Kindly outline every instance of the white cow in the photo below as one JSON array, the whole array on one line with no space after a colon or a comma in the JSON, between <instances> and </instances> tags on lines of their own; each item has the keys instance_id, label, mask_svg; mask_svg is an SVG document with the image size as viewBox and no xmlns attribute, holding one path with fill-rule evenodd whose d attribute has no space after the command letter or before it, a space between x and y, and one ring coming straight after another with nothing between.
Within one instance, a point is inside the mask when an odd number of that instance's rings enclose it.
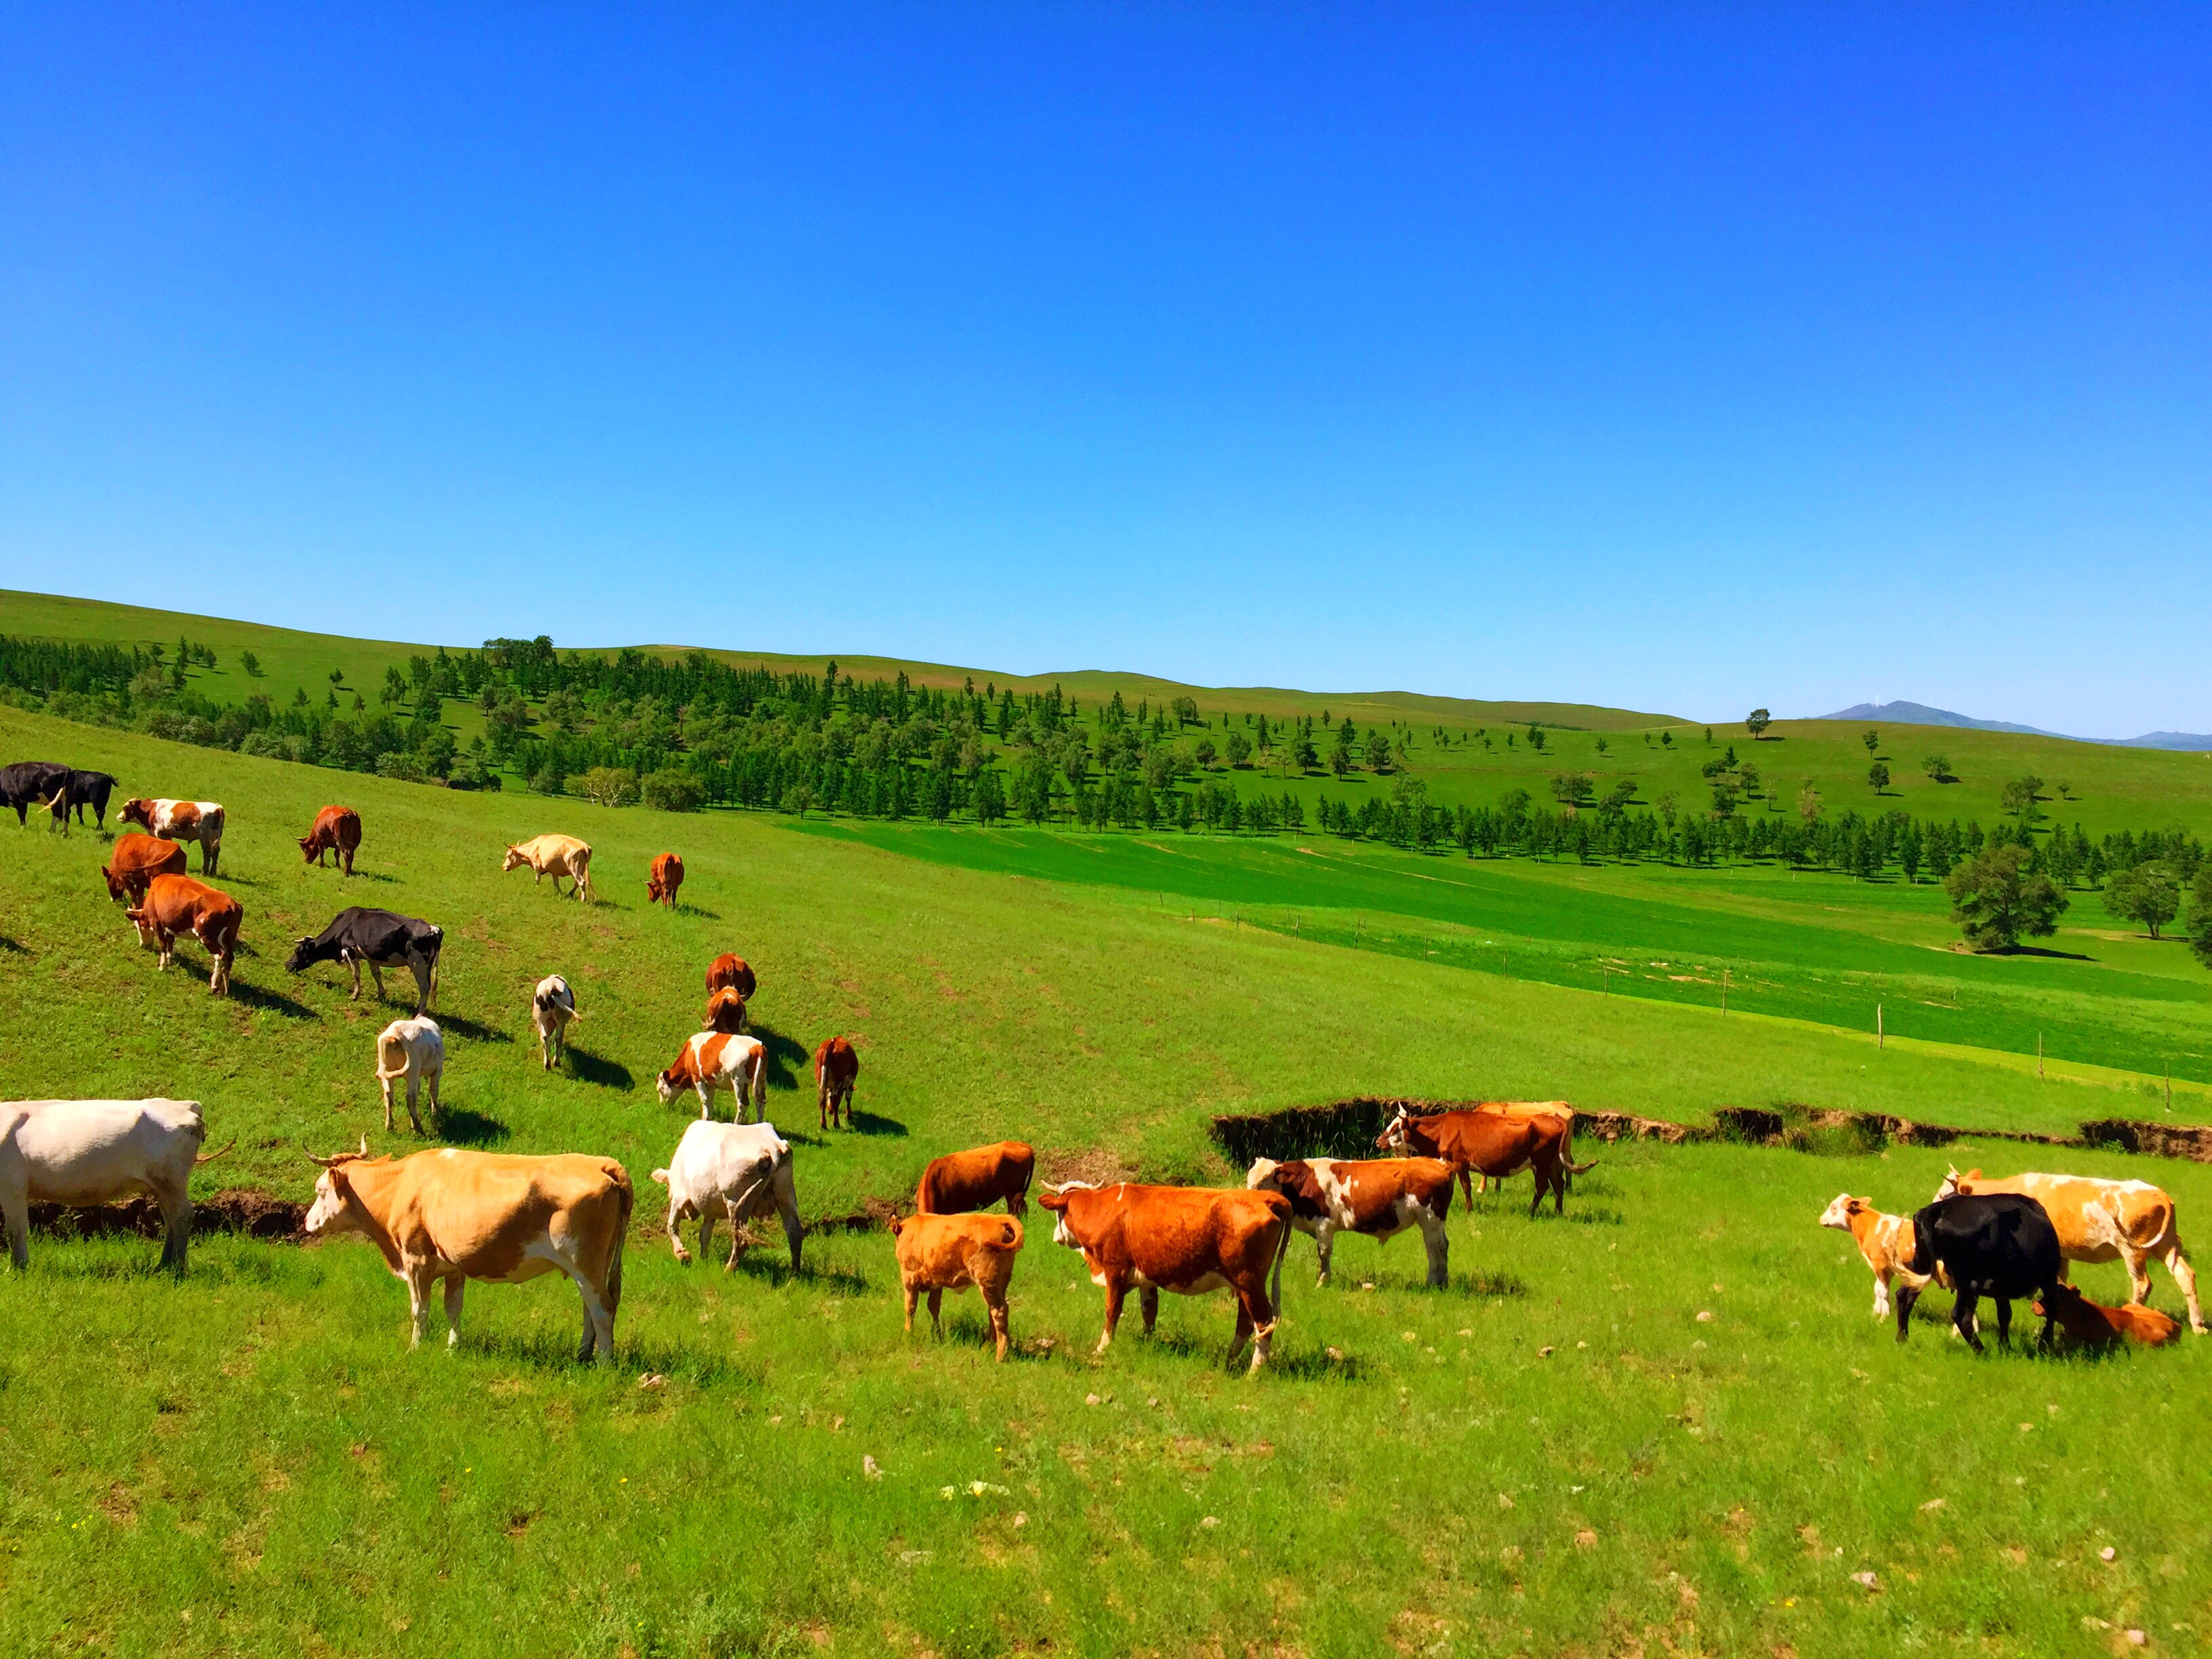
<instances>
[{"instance_id":1,"label":"white cow","mask_svg":"<svg viewBox=\"0 0 2212 1659\"><path fill-rule=\"evenodd\" d=\"M700 1218L699 1253L705 1256L716 1218L726 1218L734 1237L726 1270L734 1268L743 1248L738 1230L744 1221L774 1206L782 1219L793 1271L799 1267L803 1228L798 1215L791 1151L787 1143L766 1122L748 1125L701 1120L688 1125L668 1168L653 1170L652 1179L669 1188L670 1201L667 1225L676 1260L681 1264L690 1261L680 1237L679 1222L693 1215Z\"/></svg>"},{"instance_id":2,"label":"white cow","mask_svg":"<svg viewBox=\"0 0 2212 1659\"><path fill-rule=\"evenodd\" d=\"M143 1100L54 1100L0 1102L0 1218L5 1221L15 1267L27 1267L28 1206L37 1201L89 1207L143 1193L152 1195L162 1214L166 1232L161 1266L184 1273L192 1215L188 1184L193 1168L220 1154L198 1155L206 1132L199 1103L157 1098Z\"/></svg>"},{"instance_id":3,"label":"white cow","mask_svg":"<svg viewBox=\"0 0 2212 1659\"><path fill-rule=\"evenodd\" d=\"M570 1022L579 1018L572 990L563 977L551 974L537 983L532 1000L532 1018L540 1042L542 1060L546 1070L555 1069L565 1045L565 1030Z\"/></svg>"},{"instance_id":4,"label":"white cow","mask_svg":"<svg viewBox=\"0 0 2212 1659\"><path fill-rule=\"evenodd\" d=\"M445 1056L441 1029L429 1018L410 1018L393 1021L378 1036L376 1075L381 1088L386 1131L393 1129L393 1082L405 1079L405 1104L416 1133L425 1133L417 1109L418 1091L427 1079L430 1106L434 1116L441 1109L440 1088Z\"/></svg>"}]
</instances>

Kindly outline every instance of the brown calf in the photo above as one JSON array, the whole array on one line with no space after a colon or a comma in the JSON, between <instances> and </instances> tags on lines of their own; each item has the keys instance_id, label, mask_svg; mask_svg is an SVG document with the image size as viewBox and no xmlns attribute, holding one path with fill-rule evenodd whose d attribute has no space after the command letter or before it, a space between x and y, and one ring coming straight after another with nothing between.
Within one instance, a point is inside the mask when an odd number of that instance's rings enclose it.
<instances>
[{"instance_id":1,"label":"brown calf","mask_svg":"<svg viewBox=\"0 0 2212 1659\"><path fill-rule=\"evenodd\" d=\"M185 875L187 867L185 848L180 844L149 835L122 836L114 844L110 865L101 868L112 900L127 899L134 906L141 902L152 878L160 874Z\"/></svg>"},{"instance_id":2,"label":"brown calf","mask_svg":"<svg viewBox=\"0 0 2212 1659\"><path fill-rule=\"evenodd\" d=\"M2152 1347L2165 1346L2179 1338L2181 1322L2137 1302L2111 1309L2094 1303L2069 1284L2060 1282L2052 1293L2039 1297L2033 1304L2035 1313L2055 1322L2063 1347L2108 1350L2125 1340Z\"/></svg>"},{"instance_id":3,"label":"brown calf","mask_svg":"<svg viewBox=\"0 0 2212 1659\"><path fill-rule=\"evenodd\" d=\"M664 904L672 908L676 906L678 892L684 880L684 866L679 856L672 853L664 853L653 859L648 878L648 902Z\"/></svg>"},{"instance_id":4,"label":"brown calf","mask_svg":"<svg viewBox=\"0 0 2212 1659\"><path fill-rule=\"evenodd\" d=\"M840 1036L826 1039L817 1048L814 1059L822 1128L836 1127L841 1106L843 1112L843 1127L852 1127L851 1100L860 1068L858 1055L848 1039Z\"/></svg>"},{"instance_id":5,"label":"brown calf","mask_svg":"<svg viewBox=\"0 0 2212 1659\"><path fill-rule=\"evenodd\" d=\"M726 988L733 989L749 1002L757 989L756 975L744 959L731 953L726 953L716 957L707 971L706 988L710 996L717 991Z\"/></svg>"},{"instance_id":6,"label":"brown calf","mask_svg":"<svg viewBox=\"0 0 2212 1659\"><path fill-rule=\"evenodd\" d=\"M972 1285L979 1290L987 1306L999 1362L1005 1362L1010 1341L1007 1290L1024 1234L1020 1221L1005 1218L960 1215L921 1215L891 1222L904 1300L906 1332L911 1333L916 1304L926 1290L933 1333L941 1338L940 1303L945 1291L960 1292Z\"/></svg>"},{"instance_id":7,"label":"brown calf","mask_svg":"<svg viewBox=\"0 0 2212 1659\"><path fill-rule=\"evenodd\" d=\"M304 859L322 868L325 854L336 854L344 877L352 875L354 857L362 842L362 824L358 811L349 807L332 805L320 808L307 836L298 841Z\"/></svg>"},{"instance_id":8,"label":"brown calf","mask_svg":"<svg viewBox=\"0 0 2212 1659\"><path fill-rule=\"evenodd\" d=\"M748 1022L745 999L734 989L726 988L713 994L708 1000L702 1029L726 1035L744 1035Z\"/></svg>"},{"instance_id":9,"label":"brown calf","mask_svg":"<svg viewBox=\"0 0 2212 1659\"><path fill-rule=\"evenodd\" d=\"M1029 1144L1006 1141L939 1156L926 1167L916 1194L916 1208L923 1213L953 1214L980 1211L1003 1198L1009 1214L1019 1216L1026 1213L1026 1194L1034 1173L1035 1154Z\"/></svg>"},{"instance_id":10,"label":"brown calf","mask_svg":"<svg viewBox=\"0 0 2212 1659\"><path fill-rule=\"evenodd\" d=\"M141 944L158 952L160 969L166 969L174 959L174 940L187 933L198 939L214 961L210 983L212 994L227 995L243 912L238 900L183 874L164 874L153 877L139 905L126 911L126 916L137 926Z\"/></svg>"}]
</instances>

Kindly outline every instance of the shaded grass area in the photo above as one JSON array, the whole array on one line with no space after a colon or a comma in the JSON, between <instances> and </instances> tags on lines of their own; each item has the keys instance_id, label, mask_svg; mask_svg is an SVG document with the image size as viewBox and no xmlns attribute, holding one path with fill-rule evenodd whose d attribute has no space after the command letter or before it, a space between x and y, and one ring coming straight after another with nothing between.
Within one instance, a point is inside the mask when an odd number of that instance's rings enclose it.
<instances>
[{"instance_id":1,"label":"shaded grass area","mask_svg":"<svg viewBox=\"0 0 2212 1659\"><path fill-rule=\"evenodd\" d=\"M1091 1358L1100 1299L1070 1254L1033 1229L1013 1285L1014 1360L991 1364L980 1304L953 1297L945 1342L902 1335L887 1238L810 1239L808 1272L794 1279L757 1250L738 1273L673 1266L659 1238L632 1242L617 1365L599 1375L574 1367L575 1298L556 1282L471 1289L461 1350L404 1351L404 1294L367 1249L204 1242L182 1285L161 1279L136 1241L45 1245L30 1274L0 1278L0 1644L9 1652L695 1652L1195 1653L1255 1643L1307 1653L1683 1650L1844 1654L1965 1642L2001 1655L2072 1650L2090 1619L2186 1650L2212 1592L2212 1475L2187 1450L2204 1394L2207 1345L2098 1362L1970 1355L1944 1335L1939 1293L1903 1349L1868 1316L1869 1278L1844 1237L1814 1224L1838 1189L1904 1209L1933 1191L1946 1155L1908 1149L1854 1159L1732 1147L1620 1146L1580 1182L1565 1221L1525 1219L1521 1182L1452 1218L1452 1288L1425 1292L1418 1244L1339 1241L1335 1284L1314 1290L1310 1243L1293 1243L1276 1370L1253 1382L1223 1371L1229 1304L1165 1297L1159 1331ZM2186 1217L2212 1202L2212 1169L2163 1168ZM2082 1270L2092 1293L2118 1293L2119 1267ZM2081 1153L2085 1170L2135 1173L2130 1159Z\"/></svg>"}]
</instances>

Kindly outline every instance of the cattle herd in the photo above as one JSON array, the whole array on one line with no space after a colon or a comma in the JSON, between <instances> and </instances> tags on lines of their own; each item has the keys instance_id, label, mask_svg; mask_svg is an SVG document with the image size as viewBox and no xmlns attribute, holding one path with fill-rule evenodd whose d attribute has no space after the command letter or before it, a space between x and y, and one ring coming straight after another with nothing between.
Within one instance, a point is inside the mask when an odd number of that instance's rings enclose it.
<instances>
[{"instance_id":1,"label":"cattle herd","mask_svg":"<svg viewBox=\"0 0 2212 1659\"><path fill-rule=\"evenodd\" d=\"M1498 1103L1422 1115L1400 1107L1375 1143L1389 1158L1256 1160L1240 1189L1071 1182L1041 1190L1057 1243L1077 1249L1105 1299L1100 1353L1110 1344L1132 1287L1149 1334L1163 1290L1189 1296L1227 1289L1237 1304L1231 1361L1250 1343L1254 1371L1265 1364L1282 1304L1282 1266L1294 1231L1315 1239L1320 1284L1328 1283L1334 1236L1422 1234L1431 1288L1449 1285L1448 1214L1454 1191L1528 1170L1534 1179L1532 1217L1548 1194L1561 1213L1574 1176L1574 1109L1564 1102ZM1910 1217L1881 1214L1864 1198L1838 1195L1820 1224L1849 1231L1875 1276L1874 1311L1905 1339L1912 1305L1931 1281L1954 1291L1955 1330L1978 1352L1978 1302L1996 1300L2000 1343L2008 1342L2013 1300L2032 1297L2045 1346L2164 1345L2179 1323L2148 1308L2148 1261L2162 1262L2184 1295L2193 1330L2207 1328L2170 1196L2148 1183L2035 1174L1995 1181L1953 1170L1931 1203ZM580 1359L611 1357L634 1193L621 1163L591 1155L521 1156L445 1149L370 1158L365 1135L358 1151L321 1158L307 1235L368 1238L410 1291L414 1343L426 1334L432 1288L441 1287L453 1344L468 1279L507 1284L558 1272L575 1285L584 1313ZM766 1121L766 1048L746 1031L758 976L742 957L725 953L707 968L705 1018L656 1082L665 1104L690 1088L701 1108L655 1181L668 1190L666 1228L676 1261L689 1263L681 1224L696 1219L702 1257L720 1220L732 1234L726 1269L737 1265L752 1219L776 1212L796 1271L803 1242L791 1146ZM163 1267L183 1272L192 1220L188 1184L206 1135L198 1103L154 1100L0 1102L0 1210L17 1268L27 1266L28 1205L88 1206L147 1193L164 1218ZM891 1224L908 1330L924 1294L935 1327L945 1291L980 1291L1000 1361L1010 1344L1007 1297L1036 1161L1029 1145L1008 1141L939 1156L925 1169L910 1214ZM216 874L226 817L219 802L133 798L120 806L118 822L146 831L116 840L102 878L164 969L187 933L210 954L211 993L227 994L244 910L235 899L186 873L185 842L200 845L202 877ZM348 969L356 1000L365 964L382 1000L384 968L405 969L416 982L416 1010L378 1033L374 1069L390 1132L397 1084L416 1134L425 1092L434 1123L447 1054L434 1018L442 929L386 910L350 906L289 952L289 973L328 962ZM102 830L113 778L46 763L0 767L0 805L44 807L64 834L88 805ZM523 867L588 902L592 848L574 837L549 834L505 849L502 869ZM820 1127L850 1127L860 1057L848 1037L831 1036L814 1054ZM535 984L530 1008L544 1068L556 1069L579 1009L566 978L553 973ZM349 878L362 837L356 811L326 805L298 846L318 867L331 854ZM2071 1262L2124 1261L2134 1297L2121 1308L2101 1308L2065 1282ZM673 908L685 871L672 852L652 860L647 899ZM734 1121L714 1120L714 1097L732 1091Z\"/></svg>"}]
</instances>

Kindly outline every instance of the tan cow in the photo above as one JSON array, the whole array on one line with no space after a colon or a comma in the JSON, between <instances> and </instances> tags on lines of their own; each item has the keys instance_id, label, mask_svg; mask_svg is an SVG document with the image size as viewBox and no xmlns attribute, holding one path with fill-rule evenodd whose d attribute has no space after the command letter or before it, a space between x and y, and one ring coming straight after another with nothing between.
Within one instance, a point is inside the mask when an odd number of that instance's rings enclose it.
<instances>
[{"instance_id":1,"label":"tan cow","mask_svg":"<svg viewBox=\"0 0 2212 1659\"><path fill-rule=\"evenodd\" d=\"M703 1031L688 1038L671 1066L658 1075L657 1085L660 1101L670 1104L684 1086L695 1089L701 1103L701 1119L711 1117L713 1097L719 1087L726 1084L733 1090L735 1121L744 1122L749 1092L757 1114L765 1115L765 1047L750 1036Z\"/></svg>"},{"instance_id":2,"label":"tan cow","mask_svg":"<svg viewBox=\"0 0 2212 1659\"><path fill-rule=\"evenodd\" d=\"M556 895L560 893L559 880L566 876L574 884L571 896L580 901L588 901L591 848L586 842L566 835L547 834L506 848L502 866L502 872L527 866L533 870L535 885L551 877Z\"/></svg>"},{"instance_id":3,"label":"tan cow","mask_svg":"<svg viewBox=\"0 0 2212 1659\"><path fill-rule=\"evenodd\" d=\"M1022 1222L1010 1218L975 1215L921 1215L893 1221L891 1224L904 1301L905 1330L910 1334L918 1299L926 1291L934 1335L942 1338L940 1308L943 1293L977 1287L987 1307L999 1363L1006 1362L1010 1336L1007 1290L1024 1236Z\"/></svg>"},{"instance_id":4,"label":"tan cow","mask_svg":"<svg viewBox=\"0 0 2212 1659\"><path fill-rule=\"evenodd\" d=\"M921 1212L951 1214L979 1211L1003 1199L1010 1215L1025 1215L1027 1193L1034 1173L1035 1152L1029 1144L1014 1141L1004 1141L942 1155L927 1164L917 1188L916 1206Z\"/></svg>"},{"instance_id":5,"label":"tan cow","mask_svg":"<svg viewBox=\"0 0 2212 1659\"><path fill-rule=\"evenodd\" d=\"M466 1280L517 1284L556 1271L568 1275L578 1291L585 1319L579 1360L612 1358L614 1322L621 1298L623 1245L633 1205L632 1185L622 1164L610 1158L570 1154L534 1158L448 1149L422 1152L400 1160L368 1158L365 1136L361 1152L313 1160L324 1168L304 1229L310 1237L361 1236L376 1245L393 1274L407 1284L412 1316L411 1347L427 1334L430 1291L441 1281L451 1346L455 1346Z\"/></svg>"},{"instance_id":6,"label":"tan cow","mask_svg":"<svg viewBox=\"0 0 2212 1659\"><path fill-rule=\"evenodd\" d=\"M1409 1228L1418 1228L1425 1237L1428 1288L1444 1288L1449 1285L1447 1215L1456 1172L1449 1163L1434 1159L1344 1160L1317 1158L1278 1162L1256 1159L1248 1173L1248 1188L1279 1193L1291 1202L1293 1227L1316 1240L1319 1268L1318 1288L1329 1283L1334 1235L1346 1230L1384 1241ZM1273 1295L1279 1305L1281 1299L1279 1259Z\"/></svg>"},{"instance_id":7,"label":"tan cow","mask_svg":"<svg viewBox=\"0 0 2212 1659\"><path fill-rule=\"evenodd\" d=\"M1962 1176L1953 1167L1936 1194L1939 1200L1956 1194L2015 1194L2033 1198L2044 1206L2057 1234L2062 1255L2061 1279L2067 1278L2069 1263L2123 1261L2130 1275L2133 1302L2148 1304L2151 1285L2146 1263L2155 1259L2165 1265L2184 1295L2191 1328L2200 1335L2208 1333L2193 1269L2179 1236L2174 1201L2166 1191L2142 1181L2116 1181L2043 1173L2027 1173L2002 1179L1984 1178L1978 1168Z\"/></svg>"},{"instance_id":8,"label":"tan cow","mask_svg":"<svg viewBox=\"0 0 2212 1659\"><path fill-rule=\"evenodd\" d=\"M136 823L156 836L177 842L198 842L203 854L202 876L211 876L216 869L225 825L225 808L218 802L137 798L124 802L118 811L118 823Z\"/></svg>"},{"instance_id":9,"label":"tan cow","mask_svg":"<svg viewBox=\"0 0 2212 1659\"><path fill-rule=\"evenodd\" d=\"M1250 1370L1256 1372L1267 1358L1278 1315L1267 1291L1268 1272L1291 1237L1291 1206L1279 1193L1136 1185L1124 1182L1103 1188L1073 1182L1040 1194L1040 1204L1058 1213L1054 1243L1081 1250L1092 1280L1105 1291L1104 1327L1096 1351L1102 1354L1113 1340L1128 1288L1138 1287L1145 1331L1153 1331L1161 1289L1182 1295L1199 1295L1226 1288L1236 1297L1239 1311L1228 1361L1232 1364L1249 1340L1255 1347Z\"/></svg>"},{"instance_id":10,"label":"tan cow","mask_svg":"<svg viewBox=\"0 0 2212 1659\"><path fill-rule=\"evenodd\" d=\"M165 874L153 877L139 905L126 910L126 916L137 927L141 944L158 953L158 967L164 971L174 960L174 944L178 936L189 934L198 939L213 960L210 985L212 994L227 995L242 920L242 906L231 896L185 875Z\"/></svg>"},{"instance_id":11,"label":"tan cow","mask_svg":"<svg viewBox=\"0 0 2212 1659\"><path fill-rule=\"evenodd\" d=\"M1928 1276L1915 1273L1909 1266L1917 1249L1911 1216L1886 1214L1876 1210L1869 1199L1844 1194L1834 1199L1820 1218L1820 1225L1850 1232L1874 1276L1873 1318L1881 1322L1890 1316L1890 1285L1893 1280L1918 1291L1929 1282Z\"/></svg>"},{"instance_id":12,"label":"tan cow","mask_svg":"<svg viewBox=\"0 0 2212 1659\"><path fill-rule=\"evenodd\" d=\"M114 844L110 864L101 868L112 900L127 900L132 906L141 902L150 880L160 874L185 875L188 868L184 846L146 834L120 836Z\"/></svg>"}]
</instances>

